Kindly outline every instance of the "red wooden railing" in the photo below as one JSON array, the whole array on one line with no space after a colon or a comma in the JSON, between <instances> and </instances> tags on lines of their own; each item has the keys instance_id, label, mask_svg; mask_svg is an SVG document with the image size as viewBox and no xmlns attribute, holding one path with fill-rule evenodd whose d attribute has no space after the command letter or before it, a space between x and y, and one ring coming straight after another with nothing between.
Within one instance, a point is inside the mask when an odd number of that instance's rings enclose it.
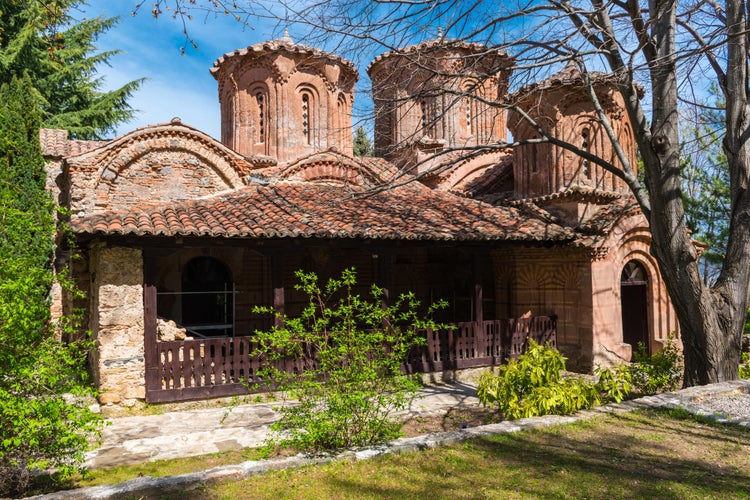
<instances>
[{"instance_id":1,"label":"red wooden railing","mask_svg":"<svg viewBox=\"0 0 750 500\"><path fill-rule=\"evenodd\" d=\"M259 392L273 387L259 376L259 371L266 361L263 357L249 355L254 351L253 337L218 338L177 341L155 341L155 332L146 335L146 398L150 403L235 395L251 392L254 386ZM543 317L459 323L446 329L424 330L428 342L411 354L403 369L408 373L429 372L496 365L525 351L529 337L540 343L551 343L554 347L556 340L556 317ZM283 359L275 362L278 369L291 373L300 373L307 360Z\"/></svg>"},{"instance_id":2,"label":"red wooden railing","mask_svg":"<svg viewBox=\"0 0 750 500\"><path fill-rule=\"evenodd\" d=\"M410 356L405 367L407 373L430 372L496 365L510 358L517 357L525 351L530 338L541 344L549 343L556 348L556 317L543 316L529 318L458 323L454 326L438 330L424 330L428 342Z\"/></svg>"}]
</instances>

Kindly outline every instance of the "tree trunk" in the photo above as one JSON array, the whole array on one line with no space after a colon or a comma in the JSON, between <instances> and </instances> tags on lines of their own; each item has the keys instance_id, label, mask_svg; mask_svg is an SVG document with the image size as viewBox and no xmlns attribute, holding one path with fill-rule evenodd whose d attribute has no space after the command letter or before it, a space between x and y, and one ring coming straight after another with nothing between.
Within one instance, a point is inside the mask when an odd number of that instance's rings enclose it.
<instances>
[{"instance_id":1,"label":"tree trunk","mask_svg":"<svg viewBox=\"0 0 750 500\"><path fill-rule=\"evenodd\" d=\"M646 169L645 175L651 202L650 222L653 239L652 252L657 260L667 288L680 321L685 361L684 386L691 386L736 379L738 375L742 321L747 298L747 265L737 265L746 261L750 247L747 241L750 228L740 231L741 236L730 237L730 248L735 254L728 256L715 289L708 288L701 278L697 252L691 240L685 222L680 176L677 83L675 57L676 2L665 0L651 2L653 58L649 63L653 96L653 112L650 130L642 129L637 136ZM730 153L730 168L747 168L738 165L747 161L745 140ZM735 75L736 84L744 90L745 73ZM728 128L728 136L746 129L736 122L734 129ZM732 217L732 224L741 226L743 222ZM733 236L739 231L734 227ZM729 119L729 95L727 113Z\"/></svg>"}]
</instances>

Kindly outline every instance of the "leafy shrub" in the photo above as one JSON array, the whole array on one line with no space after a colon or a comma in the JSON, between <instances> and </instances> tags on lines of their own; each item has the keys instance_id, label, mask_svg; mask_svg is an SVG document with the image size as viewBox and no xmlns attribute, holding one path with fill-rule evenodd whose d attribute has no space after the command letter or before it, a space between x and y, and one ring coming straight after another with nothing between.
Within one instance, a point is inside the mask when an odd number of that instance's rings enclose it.
<instances>
[{"instance_id":1,"label":"leafy shrub","mask_svg":"<svg viewBox=\"0 0 750 500\"><path fill-rule=\"evenodd\" d=\"M86 384L85 351L91 346L85 342L62 343L57 333L65 334L70 324L50 325L49 291L55 278L51 265L54 247L55 209L51 196L45 190L44 164L39 141L39 110L32 101L34 95L28 77L0 87L0 242L0 393L0 496L23 494L35 472L54 468L62 480L81 465L89 433L96 429L99 419L89 411L86 398L94 393Z\"/></svg>"},{"instance_id":2,"label":"leafy shrub","mask_svg":"<svg viewBox=\"0 0 750 500\"><path fill-rule=\"evenodd\" d=\"M659 352L649 355L643 343L639 342L637 349L634 354L634 361L630 366L634 388L637 393L649 395L664 391L671 391L676 389L682 377L682 357L671 334L667 339L665 346Z\"/></svg>"},{"instance_id":3,"label":"leafy shrub","mask_svg":"<svg viewBox=\"0 0 750 500\"><path fill-rule=\"evenodd\" d=\"M494 407L506 418L512 419L551 414L569 414L598 404L606 399L621 400L629 390L629 379L627 370L598 369L599 382L588 382L580 377L562 378L562 372L565 368L565 358L557 350L538 344L529 339L529 347L526 353L500 367L497 376L488 370L480 376L477 389L480 402L486 406Z\"/></svg>"},{"instance_id":4,"label":"leafy shrub","mask_svg":"<svg viewBox=\"0 0 750 500\"><path fill-rule=\"evenodd\" d=\"M268 359L262 376L273 381L281 391L287 391L299 401L299 405L280 407L281 417L271 428L278 433L271 443L292 446L299 449L315 451L366 445L399 437L401 424L393 417L394 412L405 409L420 385L415 379L402 373L401 368L411 350L426 341L416 330L435 324L418 316L419 303L412 294L403 294L391 305L383 306L383 290L372 285L369 298L362 298L351 290L357 282L354 268L344 271L339 279L330 279L322 289L315 274L298 271L296 275L300 282L295 288L304 292L310 300L299 317L283 317L283 326L266 332L256 332L257 352ZM277 369L278 361L292 357L301 371L296 374ZM273 313L271 308L255 307L254 312ZM428 317L436 307L445 307L444 302L428 307Z\"/></svg>"},{"instance_id":5,"label":"leafy shrub","mask_svg":"<svg viewBox=\"0 0 750 500\"><path fill-rule=\"evenodd\" d=\"M632 372L630 366L626 364L621 364L610 368L597 368L595 373L597 377L597 381L596 385L603 401L609 402L611 401L620 402L631 394L633 387Z\"/></svg>"},{"instance_id":6,"label":"leafy shrub","mask_svg":"<svg viewBox=\"0 0 750 500\"><path fill-rule=\"evenodd\" d=\"M746 352L741 352L741 359L742 361L739 367L739 379L750 379L750 353Z\"/></svg>"}]
</instances>

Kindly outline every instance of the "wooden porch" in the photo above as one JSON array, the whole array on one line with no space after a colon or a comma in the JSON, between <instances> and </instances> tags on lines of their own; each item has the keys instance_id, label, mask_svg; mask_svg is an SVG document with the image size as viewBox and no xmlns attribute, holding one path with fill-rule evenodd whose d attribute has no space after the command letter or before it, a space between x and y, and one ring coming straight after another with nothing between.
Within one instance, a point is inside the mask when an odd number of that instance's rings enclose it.
<instances>
[{"instance_id":1,"label":"wooden porch","mask_svg":"<svg viewBox=\"0 0 750 500\"><path fill-rule=\"evenodd\" d=\"M156 403L246 394L252 392L248 387L257 386L256 393L271 389L270 381L262 380L258 374L265 360L249 354L254 350L253 337L215 338L178 341L157 341L155 323L146 325L145 351L146 371L146 401ZM541 316L529 318L459 323L447 329L424 331L427 343L413 354L403 368L406 373L426 373L497 365L524 352L530 338L539 343L556 344L556 316ZM302 361L287 359L279 362L278 369L297 374L303 365Z\"/></svg>"},{"instance_id":2,"label":"wooden porch","mask_svg":"<svg viewBox=\"0 0 750 500\"><path fill-rule=\"evenodd\" d=\"M427 343L411 356L403 368L406 373L427 373L497 365L524 352L529 338L541 343L557 343L557 318L551 315L508 320L511 300L506 292L495 288L494 265L487 249L480 247L464 248L417 243L394 248L368 247L358 242L302 245L290 249L288 245L234 246L207 249L198 247L151 249L144 253L144 304L146 401L163 402L247 394L250 387L257 387L258 392L272 389L271 382L260 379L259 372L266 360L250 355L254 351L253 338L246 333L273 327L274 317L251 315L252 305L262 304L291 316L297 315L308 300L291 286L296 269L315 269L320 277L338 276L344 267L356 267L360 283L378 283L387 298L411 290L427 304L435 298L445 298L452 307L435 321L452 326L445 329L423 331ZM202 333L191 340L159 340L157 333L157 315L183 325L201 325ZM305 363L289 359L279 361L278 369L298 374ZM198 320L195 312L200 312L214 324ZM206 308L206 304L221 304L221 311ZM356 293L367 294L369 287L364 284ZM223 329L221 335L214 335L214 327ZM207 276L218 277L209 282Z\"/></svg>"}]
</instances>

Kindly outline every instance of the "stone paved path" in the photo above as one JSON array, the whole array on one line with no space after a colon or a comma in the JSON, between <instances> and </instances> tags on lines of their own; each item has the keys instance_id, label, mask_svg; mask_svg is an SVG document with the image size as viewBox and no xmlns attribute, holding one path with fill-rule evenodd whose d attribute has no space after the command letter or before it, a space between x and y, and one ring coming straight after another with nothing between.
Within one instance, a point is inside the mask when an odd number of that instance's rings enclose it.
<instances>
[{"instance_id":1,"label":"stone paved path","mask_svg":"<svg viewBox=\"0 0 750 500\"><path fill-rule=\"evenodd\" d=\"M139 463L156 460L199 455L262 445L270 426L279 416L273 409L281 402L238 405L232 408L214 408L171 412L155 415L112 418L102 432L102 442L99 448L87 454L86 466L90 468L100 468ZM475 387L467 383L429 385L420 391L407 413L415 414L443 412L452 407L479 406Z\"/></svg>"}]
</instances>

